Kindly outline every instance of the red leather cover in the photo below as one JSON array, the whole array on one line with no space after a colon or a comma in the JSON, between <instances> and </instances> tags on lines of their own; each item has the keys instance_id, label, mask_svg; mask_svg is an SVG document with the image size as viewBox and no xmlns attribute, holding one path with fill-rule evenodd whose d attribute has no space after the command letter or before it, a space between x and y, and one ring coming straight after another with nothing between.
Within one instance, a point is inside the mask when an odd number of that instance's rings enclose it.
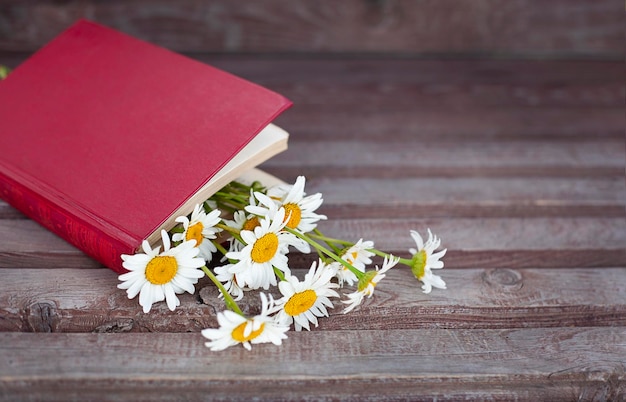
<instances>
[{"instance_id":1,"label":"red leather cover","mask_svg":"<svg viewBox=\"0 0 626 402\"><path fill-rule=\"evenodd\" d=\"M292 103L286 98L269 90L212 67L88 21L81 20L61 34L18 67L0 84L0 196L13 206L117 272L122 272L120 254L134 252L143 240L205 183L264 127Z\"/></svg>"}]
</instances>

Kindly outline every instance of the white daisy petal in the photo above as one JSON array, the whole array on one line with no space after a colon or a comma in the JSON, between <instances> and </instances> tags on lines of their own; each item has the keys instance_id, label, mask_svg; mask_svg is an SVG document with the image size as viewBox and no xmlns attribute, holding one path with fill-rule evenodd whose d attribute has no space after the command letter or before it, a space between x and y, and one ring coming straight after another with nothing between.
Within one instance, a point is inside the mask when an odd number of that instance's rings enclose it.
<instances>
[{"instance_id":1,"label":"white daisy petal","mask_svg":"<svg viewBox=\"0 0 626 402\"><path fill-rule=\"evenodd\" d=\"M253 231L243 230L240 233L242 239L246 244L241 250L228 252L225 257L237 261L228 268L228 274L236 275L239 288L246 287L252 289L266 289L277 284L275 268L285 273L289 272L287 253L289 244L294 242L295 236L288 233L281 232L285 224L283 220L285 210L281 208L272 219L260 219L259 224Z\"/></svg>"},{"instance_id":2,"label":"white daisy petal","mask_svg":"<svg viewBox=\"0 0 626 402\"><path fill-rule=\"evenodd\" d=\"M192 246L198 248L198 252L200 257L207 261L211 261L212 255L216 250L215 246L212 244L211 240L216 238L221 229L215 226L221 221L220 214L222 213L218 210L214 210L207 214L201 204L196 204L190 218L183 216L176 218L176 221L182 224L184 229L182 233L177 233L172 236L172 241L181 241L188 242L195 241Z\"/></svg>"},{"instance_id":3,"label":"white daisy petal","mask_svg":"<svg viewBox=\"0 0 626 402\"><path fill-rule=\"evenodd\" d=\"M326 219L326 216L317 214L314 212L322 204L323 200L320 192L311 196L305 196L304 188L305 184L305 180L304 176L299 176L293 186L283 186L277 189L269 189L267 195L260 193L254 193L255 197L259 202L259 205L250 206L245 209L249 212L270 219L276 218L282 208L285 211L283 219L288 227L299 231L302 233L306 233L315 229L319 220ZM293 245L301 252L310 252L310 248L301 243L297 243Z\"/></svg>"},{"instance_id":4,"label":"white daisy petal","mask_svg":"<svg viewBox=\"0 0 626 402\"><path fill-rule=\"evenodd\" d=\"M176 307L180 305L180 302L174 291L174 289L172 286L168 286L163 288L163 289L165 296L166 303L168 307L171 311L174 311Z\"/></svg>"},{"instance_id":5,"label":"white daisy petal","mask_svg":"<svg viewBox=\"0 0 626 402\"><path fill-rule=\"evenodd\" d=\"M142 247L144 254L122 255L123 266L131 271L117 277L123 282L117 286L126 290L129 298L133 298L139 295L139 303L143 308L144 312L148 313L154 303L165 300L170 310L176 309L180 302L176 294L187 291L191 293L195 290L193 286L203 274L198 268L204 265L204 259L197 257L198 250L192 246L194 242L185 241L172 249L167 232L162 231L163 247L163 252L159 253L160 247L153 249L144 241Z\"/></svg>"},{"instance_id":6,"label":"white daisy petal","mask_svg":"<svg viewBox=\"0 0 626 402\"><path fill-rule=\"evenodd\" d=\"M130 284L129 288L127 290L127 295L129 299L135 298L146 282L145 278L141 277L131 282L126 282Z\"/></svg>"},{"instance_id":7,"label":"white daisy petal","mask_svg":"<svg viewBox=\"0 0 626 402\"><path fill-rule=\"evenodd\" d=\"M294 324L296 331L303 329L310 330L309 322L318 325L317 317L328 316L328 312L325 306L332 308L332 303L328 303L328 297L340 297L334 289L339 286L331 281L335 271L320 260L316 263L314 262L302 282L292 275L285 275L285 281L282 281L278 284L279 290L283 296L276 304L282 308L277 315L277 320L287 325Z\"/></svg>"},{"instance_id":8,"label":"white daisy petal","mask_svg":"<svg viewBox=\"0 0 626 402\"><path fill-rule=\"evenodd\" d=\"M275 311L274 300L270 297L269 299L261 292L262 310L260 314L251 318L244 317L231 311L226 311L218 313L218 323L220 327L217 329L205 329L200 333L211 341L205 343L206 346L215 351L226 349L226 348L240 343L245 349L251 350L251 344L268 343L272 343L279 346L287 337L284 333L288 331L289 327L279 323L269 316L270 312Z\"/></svg>"},{"instance_id":9,"label":"white daisy petal","mask_svg":"<svg viewBox=\"0 0 626 402\"><path fill-rule=\"evenodd\" d=\"M386 272L397 264L400 259L390 255L384 258L382 268L376 267L376 270L366 271L364 276L359 281L357 291L347 295L348 300L342 300L342 302L349 305L343 310L343 314L350 312L359 305L360 305L366 296L369 298L373 295L376 285L386 276L385 272Z\"/></svg>"}]
</instances>

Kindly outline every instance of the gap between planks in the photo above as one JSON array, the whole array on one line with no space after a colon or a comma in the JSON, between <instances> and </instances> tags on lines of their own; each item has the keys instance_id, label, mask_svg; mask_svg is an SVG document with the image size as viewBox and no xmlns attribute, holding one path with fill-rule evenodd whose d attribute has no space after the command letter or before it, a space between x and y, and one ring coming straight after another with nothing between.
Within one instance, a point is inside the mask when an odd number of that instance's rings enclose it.
<instances>
[{"instance_id":1,"label":"gap between planks","mask_svg":"<svg viewBox=\"0 0 626 402\"><path fill-rule=\"evenodd\" d=\"M442 329L292 332L280 347L269 344L257 345L249 352L238 346L219 352L211 352L203 346L204 338L199 334L36 334L0 333L0 397L33 400L44 397L49 400L69 400L96 397L100 399L135 398L139 400L162 400L172 396L192 398L211 396L216 399L243 400L249 398L378 400L423 397L444 399L470 395L477 398L531 400L619 400L625 390L626 327L592 328L475 329Z\"/></svg>"},{"instance_id":2,"label":"gap between planks","mask_svg":"<svg viewBox=\"0 0 626 402\"><path fill-rule=\"evenodd\" d=\"M342 314L343 306L336 298L329 318L321 319L319 330L343 330L449 328L502 328L584 326L626 326L626 305L622 296L626 291L626 268L579 269L444 269L437 272L447 283L448 290L435 290L425 295L408 268L398 267L389 272L384 280L377 286L375 294L350 314ZM0 269L5 290L0 296L0 331L71 332L197 332L205 328L217 326L216 313L226 308L215 287L205 277L196 287L198 293L180 295L181 306L171 313L163 302L155 304L149 314L144 314L136 299L129 300L123 290L117 289L117 275L107 269L44 269ZM258 314L260 306L256 290L240 301L240 306L246 314ZM293 273L302 278L306 271L296 269ZM270 292L278 299L282 296L274 289Z\"/></svg>"}]
</instances>

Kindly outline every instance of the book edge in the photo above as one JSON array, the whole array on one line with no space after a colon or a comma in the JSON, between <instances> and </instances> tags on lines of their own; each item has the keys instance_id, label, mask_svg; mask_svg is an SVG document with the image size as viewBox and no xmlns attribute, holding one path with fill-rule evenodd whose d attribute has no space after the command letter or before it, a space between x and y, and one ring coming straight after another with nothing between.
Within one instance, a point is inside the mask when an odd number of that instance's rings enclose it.
<instances>
[{"instance_id":1,"label":"book edge","mask_svg":"<svg viewBox=\"0 0 626 402\"><path fill-rule=\"evenodd\" d=\"M103 219L99 219L78 205L72 204L59 195L56 190L28 176L20 175L0 162L0 194L7 203L55 234L114 271L120 273L126 272L121 265L121 255L133 252L142 241L121 230Z\"/></svg>"}]
</instances>

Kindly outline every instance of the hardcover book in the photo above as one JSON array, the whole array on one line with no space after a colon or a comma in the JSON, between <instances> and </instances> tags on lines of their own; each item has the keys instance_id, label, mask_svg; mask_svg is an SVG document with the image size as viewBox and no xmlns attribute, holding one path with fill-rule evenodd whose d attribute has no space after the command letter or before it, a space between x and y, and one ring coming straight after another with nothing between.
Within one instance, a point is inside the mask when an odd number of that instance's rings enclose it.
<instances>
[{"instance_id":1,"label":"hardcover book","mask_svg":"<svg viewBox=\"0 0 626 402\"><path fill-rule=\"evenodd\" d=\"M223 186L287 147L288 134L271 122L292 104L288 99L272 91L213 67L89 21L81 20L63 32L19 66L0 85L0 198L116 272L123 272L121 254L134 254L144 240L157 241L161 229L171 229L177 216L189 214L196 204L204 201Z\"/></svg>"}]
</instances>

